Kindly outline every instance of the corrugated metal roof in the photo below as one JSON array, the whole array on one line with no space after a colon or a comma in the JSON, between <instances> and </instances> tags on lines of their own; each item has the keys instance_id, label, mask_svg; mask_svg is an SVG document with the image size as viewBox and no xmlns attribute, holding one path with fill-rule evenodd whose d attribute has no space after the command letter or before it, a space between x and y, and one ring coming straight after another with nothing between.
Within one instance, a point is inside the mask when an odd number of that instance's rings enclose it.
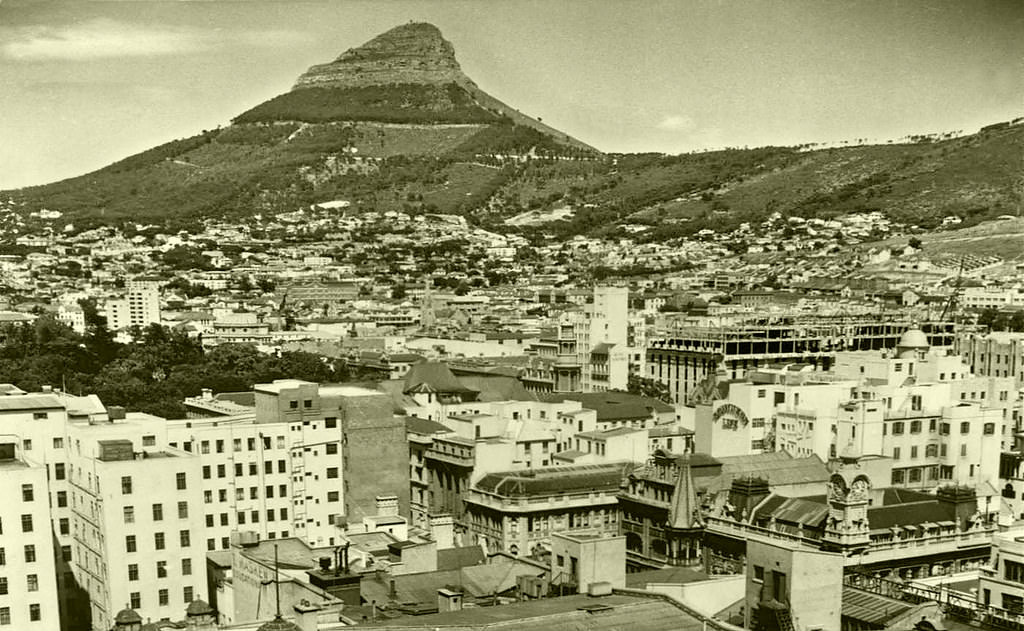
<instances>
[{"instance_id":1,"label":"corrugated metal roof","mask_svg":"<svg viewBox=\"0 0 1024 631\"><path fill-rule=\"evenodd\" d=\"M911 604L850 586L844 586L842 598L842 616L875 625L885 626L888 621L903 615L915 607Z\"/></svg>"}]
</instances>

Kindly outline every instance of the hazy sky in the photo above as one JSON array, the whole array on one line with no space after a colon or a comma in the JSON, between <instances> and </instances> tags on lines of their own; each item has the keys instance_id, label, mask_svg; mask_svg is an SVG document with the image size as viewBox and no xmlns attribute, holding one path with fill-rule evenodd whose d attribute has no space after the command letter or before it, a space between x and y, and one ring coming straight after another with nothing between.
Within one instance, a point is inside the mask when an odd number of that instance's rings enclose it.
<instances>
[{"instance_id":1,"label":"hazy sky","mask_svg":"<svg viewBox=\"0 0 1024 631\"><path fill-rule=\"evenodd\" d=\"M0 189L42 183L84 173L151 146L227 123L231 117L287 89L308 66L327 61L389 28L411 20L435 23L453 44L463 69L481 88L516 107L605 151L656 151L674 153L703 148L900 137L909 134L975 128L1024 114L1024 0L730 0L538 0L406 1L120 0L0 0Z\"/></svg>"}]
</instances>

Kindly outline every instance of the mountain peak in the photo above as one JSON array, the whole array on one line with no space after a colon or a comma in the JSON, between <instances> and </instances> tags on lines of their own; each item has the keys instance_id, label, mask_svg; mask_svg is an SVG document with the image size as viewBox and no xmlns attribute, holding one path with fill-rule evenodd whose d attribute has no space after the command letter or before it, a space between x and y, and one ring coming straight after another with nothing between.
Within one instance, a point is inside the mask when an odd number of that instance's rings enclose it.
<instances>
[{"instance_id":1,"label":"mountain peak","mask_svg":"<svg viewBox=\"0 0 1024 631\"><path fill-rule=\"evenodd\" d=\"M463 73L455 57L454 46L444 39L440 30L432 24L411 22L388 30L362 45L348 50L331 62L313 66L299 77L293 89L320 87L359 87L396 84L440 85L454 83L462 84L471 83Z\"/></svg>"}]
</instances>

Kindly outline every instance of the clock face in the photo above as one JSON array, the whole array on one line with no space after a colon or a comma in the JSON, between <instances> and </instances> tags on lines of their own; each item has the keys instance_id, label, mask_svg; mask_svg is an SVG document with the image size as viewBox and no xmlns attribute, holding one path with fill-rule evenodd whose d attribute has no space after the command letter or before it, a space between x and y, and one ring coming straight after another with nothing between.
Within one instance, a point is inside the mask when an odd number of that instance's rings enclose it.
<instances>
[{"instance_id":1,"label":"clock face","mask_svg":"<svg viewBox=\"0 0 1024 631\"><path fill-rule=\"evenodd\" d=\"M858 479L853 482L852 486L852 490L858 492L866 492L868 489L868 483L863 479Z\"/></svg>"}]
</instances>

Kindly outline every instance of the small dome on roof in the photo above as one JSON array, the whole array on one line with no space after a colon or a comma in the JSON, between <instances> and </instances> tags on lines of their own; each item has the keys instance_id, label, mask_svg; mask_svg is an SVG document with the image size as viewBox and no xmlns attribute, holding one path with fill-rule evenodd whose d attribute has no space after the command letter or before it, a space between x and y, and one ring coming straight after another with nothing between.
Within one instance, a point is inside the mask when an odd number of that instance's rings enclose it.
<instances>
[{"instance_id":1,"label":"small dome on roof","mask_svg":"<svg viewBox=\"0 0 1024 631\"><path fill-rule=\"evenodd\" d=\"M142 616L130 608L125 608L117 613L114 620L116 625L128 625L137 623L142 624Z\"/></svg>"},{"instance_id":2,"label":"small dome on roof","mask_svg":"<svg viewBox=\"0 0 1024 631\"><path fill-rule=\"evenodd\" d=\"M257 631L302 631L302 629L297 625L289 621L285 620L278 615L272 620L260 626Z\"/></svg>"},{"instance_id":3,"label":"small dome on roof","mask_svg":"<svg viewBox=\"0 0 1024 631\"><path fill-rule=\"evenodd\" d=\"M200 599L197 599L190 602L186 610L186 615L191 617L196 616L210 615L215 613L214 609L206 602Z\"/></svg>"},{"instance_id":4,"label":"small dome on roof","mask_svg":"<svg viewBox=\"0 0 1024 631\"><path fill-rule=\"evenodd\" d=\"M921 349L925 350L931 347L924 332L915 327L904 332L899 341L898 348L902 350L907 349Z\"/></svg>"}]
</instances>

